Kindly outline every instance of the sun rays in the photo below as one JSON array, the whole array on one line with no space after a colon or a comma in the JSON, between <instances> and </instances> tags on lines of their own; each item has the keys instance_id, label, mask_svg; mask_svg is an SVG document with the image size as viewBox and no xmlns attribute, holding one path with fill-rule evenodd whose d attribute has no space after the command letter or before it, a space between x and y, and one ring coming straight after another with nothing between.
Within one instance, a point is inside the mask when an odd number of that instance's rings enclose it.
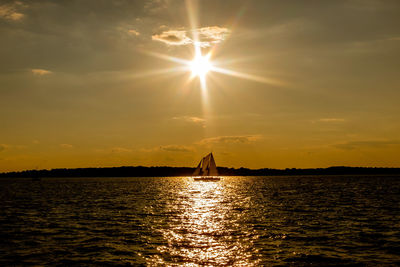
<instances>
[{"instance_id":1,"label":"sun rays","mask_svg":"<svg viewBox=\"0 0 400 267\"><path fill-rule=\"evenodd\" d=\"M192 76L196 76L200 78L201 79L205 79L206 74L212 69L212 64L209 59L210 55L210 54L203 56L200 51L198 54L196 54L192 61L190 63L190 67L192 72Z\"/></svg>"},{"instance_id":2,"label":"sun rays","mask_svg":"<svg viewBox=\"0 0 400 267\"><path fill-rule=\"evenodd\" d=\"M175 57L169 55L148 51L141 51L144 53L151 56L178 64L178 66L168 69L161 70L163 73L182 72L190 72L191 74L188 82L189 82L198 77L203 91L207 88L206 84L207 76L210 76L213 72L225 75L260 83L276 86L280 86L284 85L284 82L269 77L254 75L249 73L241 72L224 66L235 60L229 60L229 62L217 61L212 58L212 53L213 49L211 47L211 51L204 55L202 51L204 48L195 42L193 45L194 55L192 60ZM148 76L152 72L147 72L142 76ZM155 76L159 71L155 70L153 72ZM135 76L140 77L140 73Z\"/></svg>"},{"instance_id":3,"label":"sun rays","mask_svg":"<svg viewBox=\"0 0 400 267\"><path fill-rule=\"evenodd\" d=\"M202 99L205 113L209 109L208 104L208 91L212 89L217 89L215 83L210 83L212 79L217 81L218 77L213 75L224 75L273 86L283 86L284 83L276 79L270 77L260 76L231 69L233 62L241 61L237 56L224 61L216 60L215 55L224 52L221 46L221 42L225 40L228 34L232 30L224 27L212 26L199 28L199 23L197 15L198 7L196 1L187 1L186 6L189 24L191 28L187 30L180 28L177 30L167 30L160 34L153 35L153 40L162 42L171 47L184 47L191 46L191 57L181 58L151 51L141 51L146 54L159 59L168 61L177 64L169 68L143 73L143 76L149 77L152 73L155 77L159 73L170 75L182 73L189 74L186 81L182 83L182 87L198 80L202 94ZM140 78L142 73L137 73L135 77ZM250 57L247 54L246 58Z\"/></svg>"}]
</instances>

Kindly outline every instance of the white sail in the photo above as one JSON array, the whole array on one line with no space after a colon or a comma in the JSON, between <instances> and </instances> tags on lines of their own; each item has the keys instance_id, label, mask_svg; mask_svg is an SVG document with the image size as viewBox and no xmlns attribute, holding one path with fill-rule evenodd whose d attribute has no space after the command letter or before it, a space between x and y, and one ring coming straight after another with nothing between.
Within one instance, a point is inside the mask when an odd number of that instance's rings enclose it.
<instances>
[{"instance_id":1,"label":"white sail","mask_svg":"<svg viewBox=\"0 0 400 267\"><path fill-rule=\"evenodd\" d=\"M193 176L218 176L218 173L214 158L213 157L212 153L210 153L201 160L193 174Z\"/></svg>"}]
</instances>

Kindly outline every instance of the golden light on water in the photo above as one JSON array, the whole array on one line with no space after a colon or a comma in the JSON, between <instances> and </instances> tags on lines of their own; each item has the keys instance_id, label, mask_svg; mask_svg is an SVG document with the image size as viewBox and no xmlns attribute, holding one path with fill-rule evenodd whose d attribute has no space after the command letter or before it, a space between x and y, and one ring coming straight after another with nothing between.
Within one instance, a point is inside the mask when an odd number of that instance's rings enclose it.
<instances>
[{"instance_id":1,"label":"golden light on water","mask_svg":"<svg viewBox=\"0 0 400 267\"><path fill-rule=\"evenodd\" d=\"M160 246L156 249L163 255L169 255L165 258L161 257L156 256L150 259L149 263L163 265L168 263L164 260L167 258L173 258L180 261L179 264L184 266L211 265L230 265L233 258L236 265L247 266L257 266L258 261L253 258L254 253L258 253L253 246L253 239L258 237L251 232L244 231L239 218L232 216L232 209L236 205L230 201L232 192L223 181L217 182L195 182L189 177L186 186L181 188L177 197L166 210L177 211L173 218L169 220L168 227L159 230L162 234L168 245ZM247 232L240 238L233 238L237 235L243 232ZM240 205L246 206L246 200L239 200Z\"/></svg>"}]
</instances>

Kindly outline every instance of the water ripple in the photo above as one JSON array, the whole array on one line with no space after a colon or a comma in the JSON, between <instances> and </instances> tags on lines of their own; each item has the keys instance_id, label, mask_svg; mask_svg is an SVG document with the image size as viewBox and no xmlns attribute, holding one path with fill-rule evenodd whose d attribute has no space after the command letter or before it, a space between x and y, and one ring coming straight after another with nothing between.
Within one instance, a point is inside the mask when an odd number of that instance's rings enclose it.
<instances>
[{"instance_id":1,"label":"water ripple","mask_svg":"<svg viewBox=\"0 0 400 267\"><path fill-rule=\"evenodd\" d=\"M368 177L334 176L328 177L226 177L218 182L195 182L188 178L177 177L165 178L93 178L71 179L43 179L39 182L21 179L15 180L0 180L0 200L2 204L0 211L0 265L146 265L191 266L207 265L218 266L253 266L268 265L321 266L381 264L386 265L400 264L400 177Z\"/></svg>"}]
</instances>

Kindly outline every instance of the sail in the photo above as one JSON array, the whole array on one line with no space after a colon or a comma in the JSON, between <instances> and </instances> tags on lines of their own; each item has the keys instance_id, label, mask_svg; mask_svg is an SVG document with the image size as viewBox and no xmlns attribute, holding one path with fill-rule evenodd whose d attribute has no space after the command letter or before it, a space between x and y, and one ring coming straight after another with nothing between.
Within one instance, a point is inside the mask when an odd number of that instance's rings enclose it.
<instances>
[{"instance_id":1,"label":"sail","mask_svg":"<svg viewBox=\"0 0 400 267\"><path fill-rule=\"evenodd\" d=\"M208 176L209 174L209 168L210 158L210 154L208 155L207 156L203 158L203 165L201 171L201 175L204 176Z\"/></svg>"},{"instance_id":2,"label":"sail","mask_svg":"<svg viewBox=\"0 0 400 267\"><path fill-rule=\"evenodd\" d=\"M213 153L210 153L210 157L209 170L209 175L212 176L217 176L219 175L218 172L214 158L212 154Z\"/></svg>"},{"instance_id":3,"label":"sail","mask_svg":"<svg viewBox=\"0 0 400 267\"><path fill-rule=\"evenodd\" d=\"M203 159L199 162L199 163L193 174L193 176L199 176L200 175L201 167L201 166Z\"/></svg>"},{"instance_id":4,"label":"sail","mask_svg":"<svg viewBox=\"0 0 400 267\"><path fill-rule=\"evenodd\" d=\"M210 153L201 160L193 174L193 176L218 176L218 173L214 158L213 157L212 153Z\"/></svg>"}]
</instances>

